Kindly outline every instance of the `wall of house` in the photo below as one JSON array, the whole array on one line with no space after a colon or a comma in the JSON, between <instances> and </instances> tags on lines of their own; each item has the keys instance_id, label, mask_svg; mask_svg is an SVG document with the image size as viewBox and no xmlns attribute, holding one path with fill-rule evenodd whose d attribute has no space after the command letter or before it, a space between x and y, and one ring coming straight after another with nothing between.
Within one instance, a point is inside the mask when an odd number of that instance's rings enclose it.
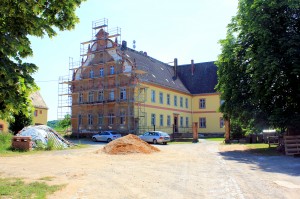
<instances>
[{"instance_id":1,"label":"wall of house","mask_svg":"<svg viewBox=\"0 0 300 199\"><path fill-rule=\"evenodd\" d=\"M8 130L8 123L3 120L0 119L0 132L7 132Z\"/></svg>"},{"instance_id":2,"label":"wall of house","mask_svg":"<svg viewBox=\"0 0 300 199\"><path fill-rule=\"evenodd\" d=\"M192 103L193 119L194 122L198 122L198 128L199 126L198 132L201 133L223 133L225 132L225 128L222 124L222 113L219 112L220 101L220 97L219 94L201 94L197 95L194 95L192 99ZM205 118L206 122L205 126L201 126L200 122L200 118ZM205 105L203 107L203 100L205 101ZM200 100L202 100L202 106L201 108L201 104Z\"/></svg>"},{"instance_id":3,"label":"wall of house","mask_svg":"<svg viewBox=\"0 0 300 199\"><path fill-rule=\"evenodd\" d=\"M152 117L154 113L155 117L155 130L163 130L169 133L173 133L173 128L172 128L175 123L174 118L177 117L177 132L182 133L191 132L192 122L198 122L198 133L225 133L225 127L221 126L222 122L222 114L218 110L220 105L220 101L219 94L212 94L192 95L170 89L167 89L156 85L150 84L144 84L148 87L147 92L147 96L145 104L146 120L146 130L153 130ZM201 109L199 103L201 98L205 100L205 107ZM205 126L200 126L200 118L205 118ZM167 103L167 97L168 93L170 96L170 104ZM160 92L163 96L163 103L160 102ZM155 93L155 99L153 102L152 95L153 90ZM177 104L176 106L174 96L178 97L177 98ZM167 123L168 117L170 115L170 124ZM161 126L161 114L163 119ZM182 105L181 107L180 100L182 98ZM187 107L185 100L187 99Z\"/></svg>"},{"instance_id":4,"label":"wall of house","mask_svg":"<svg viewBox=\"0 0 300 199\"><path fill-rule=\"evenodd\" d=\"M186 128L190 128L192 124L191 103L191 96L188 94L169 89L155 85L151 84L144 84L148 87L147 92L145 105L146 119L146 128L153 130L154 128L152 121L152 114L156 115L155 116L155 130L163 130L171 134L173 129L174 119L177 117L178 128L181 128L182 131L186 130ZM153 90L155 92L155 96L154 101L152 94ZM160 100L160 92L163 97L162 103ZM170 100L168 104L167 98L168 94L170 96ZM174 96L178 97L177 98L177 105L175 102ZM170 122L168 125L168 115L170 118ZM188 124L186 124L186 118L188 118ZM180 101L182 97L182 105ZM162 116L162 123L161 120L161 114ZM182 123L180 122L182 117ZM187 107L186 104L186 99L187 101Z\"/></svg>"},{"instance_id":5,"label":"wall of house","mask_svg":"<svg viewBox=\"0 0 300 199\"><path fill-rule=\"evenodd\" d=\"M35 125L44 124L42 125L47 125L47 118L48 110L46 109L39 108L35 108L33 118L33 124Z\"/></svg>"}]
</instances>

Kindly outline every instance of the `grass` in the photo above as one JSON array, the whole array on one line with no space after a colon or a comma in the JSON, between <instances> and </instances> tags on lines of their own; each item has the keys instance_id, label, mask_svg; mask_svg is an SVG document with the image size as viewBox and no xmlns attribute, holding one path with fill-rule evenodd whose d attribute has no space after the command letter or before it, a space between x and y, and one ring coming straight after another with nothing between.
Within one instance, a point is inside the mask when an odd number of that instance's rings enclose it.
<instances>
[{"instance_id":1,"label":"grass","mask_svg":"<svg viewBox=\"0 0 300 199\"><path fill-rule=\"evenodd\" d=\"M47 184L43 182L39 182L25 183L22 179L16 178L0 178L0 198L35 198L42 199L46 198L46 196L55 192L62 189L65 185L47 185Z\"/></svg>"},{"instance_id":2,"label":"grass","mask_svg":"<svg viewBox=\"0 0 300 199\"><path fill-rule=\"evenodd\" d=\"M225 138L202 138L209 141L216 141L223 142ZM201 137L200 139L202 139Z\"/></svg>"}]
</instances>

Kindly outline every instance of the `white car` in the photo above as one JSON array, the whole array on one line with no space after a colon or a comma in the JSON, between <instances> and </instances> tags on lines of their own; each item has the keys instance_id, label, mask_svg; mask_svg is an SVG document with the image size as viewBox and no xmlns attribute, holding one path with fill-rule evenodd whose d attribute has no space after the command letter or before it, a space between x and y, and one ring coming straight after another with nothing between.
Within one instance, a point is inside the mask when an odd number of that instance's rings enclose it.
<instances>
[{"instance_id":1,"label":"white car","mask_svg":"<svg viewBox=\"0 0 300 199\"><path fill-rule=\"evenodd\" d=\"M148 131L150 132L145 132L144 134L139 136L143 141L148 142L155 143L153 144L161 143L165 145L168 143L166 142L170 142L170 137L167 133L160 131Z\"/></svg>"},{"instance_id":2,"label":"white car","mask_svg":"<svg viewBox=\"0 0 300 199\"><path fill-rule=\"evenodd\" d=\"M119 133L115 131L105 131L101 132L92 136L92 140L96 142L96 141L100 141L109 142L107 143L111 142L111 141L121 137L121 134L117 134Z\"/></svg>"}]
</instances>

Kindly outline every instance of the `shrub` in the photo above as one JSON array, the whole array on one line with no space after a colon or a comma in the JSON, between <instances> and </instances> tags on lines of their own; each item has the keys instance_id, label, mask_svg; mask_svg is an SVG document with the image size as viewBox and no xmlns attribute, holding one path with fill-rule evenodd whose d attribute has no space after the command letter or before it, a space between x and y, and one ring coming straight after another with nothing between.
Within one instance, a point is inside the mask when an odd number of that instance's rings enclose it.
<instances>
[{"instance_id":1,"label":"shrub","mask_svg":"<svg viewBox=\"0 0 300 199\"><path fill-rule=\"evenodd\" d=\"M3 132L1 133L0 131L0 150L6 150L10 149L12 141L12 139L13 135L9 133Z\"/></svg>"}]
</instances>

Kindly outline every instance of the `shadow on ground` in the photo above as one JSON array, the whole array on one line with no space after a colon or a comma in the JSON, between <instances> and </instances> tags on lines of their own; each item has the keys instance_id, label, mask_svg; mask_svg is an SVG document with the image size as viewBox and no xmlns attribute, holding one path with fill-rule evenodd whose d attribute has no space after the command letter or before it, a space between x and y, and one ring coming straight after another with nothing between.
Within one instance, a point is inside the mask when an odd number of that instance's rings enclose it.
<instances>
[{"instance_id":1,"label":"shadow on ground","mask_svg":"<svg viewBox=\"0 0 300 199\"><path fill-rule=\"evenodd\" d=\"M279 173L281 173L293 176L300 176L300 157L296 158L292 156L283 156L285 155L272 156L260 155L259 153L259 149L249 149L251 150L243 151L231 151L219 152L219 153L225 160L234 161L247 164L252 164L257 166L262 170L266 172Z\"/></svg>"}]
</instances>

